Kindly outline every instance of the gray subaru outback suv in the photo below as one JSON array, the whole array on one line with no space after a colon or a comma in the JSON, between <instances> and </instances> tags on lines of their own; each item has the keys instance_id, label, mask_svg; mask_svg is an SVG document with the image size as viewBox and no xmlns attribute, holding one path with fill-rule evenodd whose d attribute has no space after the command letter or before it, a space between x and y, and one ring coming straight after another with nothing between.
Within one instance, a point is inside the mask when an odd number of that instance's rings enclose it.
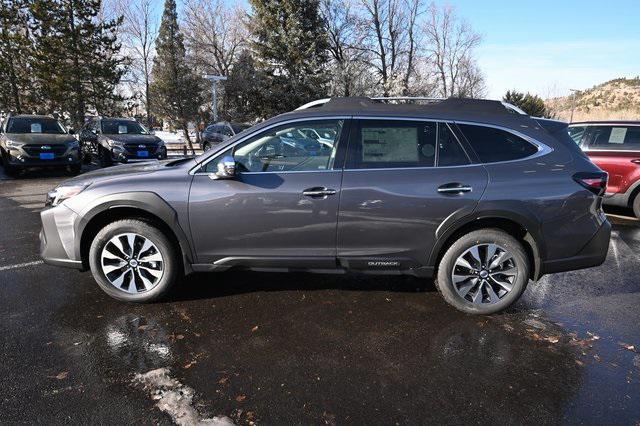
<instances>
[{"instance_id":1,"label":"gray subaru outback suv","mask_svg":"<svg viewBox=\"0 0 640 426\"><path fill-rule=\"evenodd\" d=\"M546 274L601 265L606 256L611 229L601 207L607 176L585 156L567 134L566 123L529 117L498 101L449 99L428 104L392 104L366 98L341 98L280 115L250 129L194 159L121 166L86 174L62 184L50 193L42 217L41 254L47 263L91 271L100 287L112 297L126 301L152 301L164 295L181 274L242 268L264 271L307 271L325 273L359 272L433 277L444 299L462 312L485 314L500 311L518 300L529 282ZM318 129L334 138L321 141L308 137L309 129Z\"/></svg>"}]
</instances>

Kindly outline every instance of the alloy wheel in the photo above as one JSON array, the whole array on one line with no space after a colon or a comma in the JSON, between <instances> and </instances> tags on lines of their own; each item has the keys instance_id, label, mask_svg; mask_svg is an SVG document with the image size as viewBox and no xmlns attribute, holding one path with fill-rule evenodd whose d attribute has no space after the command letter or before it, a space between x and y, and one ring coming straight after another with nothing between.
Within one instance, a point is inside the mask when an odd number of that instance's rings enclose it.
<instances>
[{"instance_id":1,"label":"alloy wheel","mask_svg":"<svg viewBox=\"0 0 640 426\"><path fill-rule=\"evenodd\" d=\"M119 290L133 294L145 292L154 288L162 278L164 271L164 263L162 255L156 245L146 237L135 233L125 233L114 236L106 243L101 252L101 265L103 274L111 284Z\"/></svg>"},{"instance_id":2,"label":"alloy wheel","mask_svg":"<svg viewBox=\"0 0 640 426\"><path fill-rule=\"evenodd\" d=\"M505 297L513 288L518 274L518 270L513 255L504 248L496 244L485 243L475 245L464 252L456 260L452 273L452 280L455 290L459 296L474 304L495 304Z\"/></svg>"}]
</instances>

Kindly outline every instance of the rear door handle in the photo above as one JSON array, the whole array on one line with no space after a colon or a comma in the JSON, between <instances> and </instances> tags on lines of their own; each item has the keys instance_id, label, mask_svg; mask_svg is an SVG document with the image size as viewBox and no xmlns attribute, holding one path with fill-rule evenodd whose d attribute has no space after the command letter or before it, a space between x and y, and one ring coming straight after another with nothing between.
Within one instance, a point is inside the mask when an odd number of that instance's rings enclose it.
<instances>
[{"instance_id":1,"label":"rear door handle","mask_svg":"<svg viewBox=\"0 0 640 426\"><path fill-rule=\"evenodd\" d=\"M309 197L316 198L321 198L336 194L336 190L330 188L322 187L315 187L304 190L302 194Z\"/></svg>"},{"instance_id":2,"label":"rear door handle","mask_svg":"<svg viewBox=\"0 0 640 426\"><path fill-rule=\"evenodd\" d=\"M472 192L472 186L466 185L459 183L449 183L440 186L437 190L439 193L448 194L460 194L470 192Z\"/></svg>"}]
</instances>

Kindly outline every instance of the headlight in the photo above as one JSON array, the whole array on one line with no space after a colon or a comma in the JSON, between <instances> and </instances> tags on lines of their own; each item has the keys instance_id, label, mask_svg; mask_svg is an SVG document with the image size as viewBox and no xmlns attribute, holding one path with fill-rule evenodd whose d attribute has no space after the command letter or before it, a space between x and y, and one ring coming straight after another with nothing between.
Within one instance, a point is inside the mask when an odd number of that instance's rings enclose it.
<instances>
[{"instance_id":1,"label":"headlight","mask_svg":"<svg viewBox=\"0 0 640 426\"><path fill-rule=\"evenodd\" d=\"M81 192L89 186L89 184L78 184L76 185L65 185L59 186L54 189L47 194L45 205L54 207L60 204L65 200L73 197Z\"/></svg>"},{"instance_id":2,"label":"headlight","mask_svg":"<svg viewBox=\"0 0 640 426\"><path fill-rule=\"evenodd\" d=\"M120 141L117 141L109 139L108 138L107 142L110 147L118 147L122 148L124 145L124 143Z\"/></svg>"},{"instance_id":3,"label":"headlight","mask_svg":"<svg viewBox=\"0 0 640 426\"><path fill-rule=\"evenodd\" d=\"M6 141L7 148L20 148L22 145L22 143L16 142L9 140Z\"/></svg>"},{"instance_id":4,"label":"headlight","mask_svg":"<svg viewBox=\"0 0 640 426\"><path fill-rule=\"evenodd\" d=\"M75 140L67 142L67 144L68 148L75 149L79 148L79 142Z\"/></svg>"}]
</instances>

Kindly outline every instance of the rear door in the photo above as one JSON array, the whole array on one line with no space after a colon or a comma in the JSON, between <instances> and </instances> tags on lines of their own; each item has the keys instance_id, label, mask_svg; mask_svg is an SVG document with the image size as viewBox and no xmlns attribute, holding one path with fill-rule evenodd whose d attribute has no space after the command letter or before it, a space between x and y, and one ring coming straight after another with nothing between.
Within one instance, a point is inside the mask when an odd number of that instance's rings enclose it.
<instances>
[{"instance_id":1,"label":"rear door","mask_svg":"<svg viewBox=\"0 0 640 426\"><path fill-rule=\"evenodd\" d=\"M343 178L338 221L338 258L343 265L354 269L405 270L425 265L435 242L437 229L446 219L472 213L487 186L487 174L483 166L471 164L469 156L455 135L450 124L444 122L371 118L354 120L351 130L347 158Z\"/></svg>"},{"instance_id":2,"label":"rear door","mask_svg":"<svg viewBox=\"0 0 640 426\"><path fill-rule=\"evenodd\" d=\"M583 143L585 150L592 161L609 174L607 193L624 193L636 181L640 178L640 165L631 160L640 160L640 126L626 125L599 125L591 127Z\"/></svg>"}]
</instances>

